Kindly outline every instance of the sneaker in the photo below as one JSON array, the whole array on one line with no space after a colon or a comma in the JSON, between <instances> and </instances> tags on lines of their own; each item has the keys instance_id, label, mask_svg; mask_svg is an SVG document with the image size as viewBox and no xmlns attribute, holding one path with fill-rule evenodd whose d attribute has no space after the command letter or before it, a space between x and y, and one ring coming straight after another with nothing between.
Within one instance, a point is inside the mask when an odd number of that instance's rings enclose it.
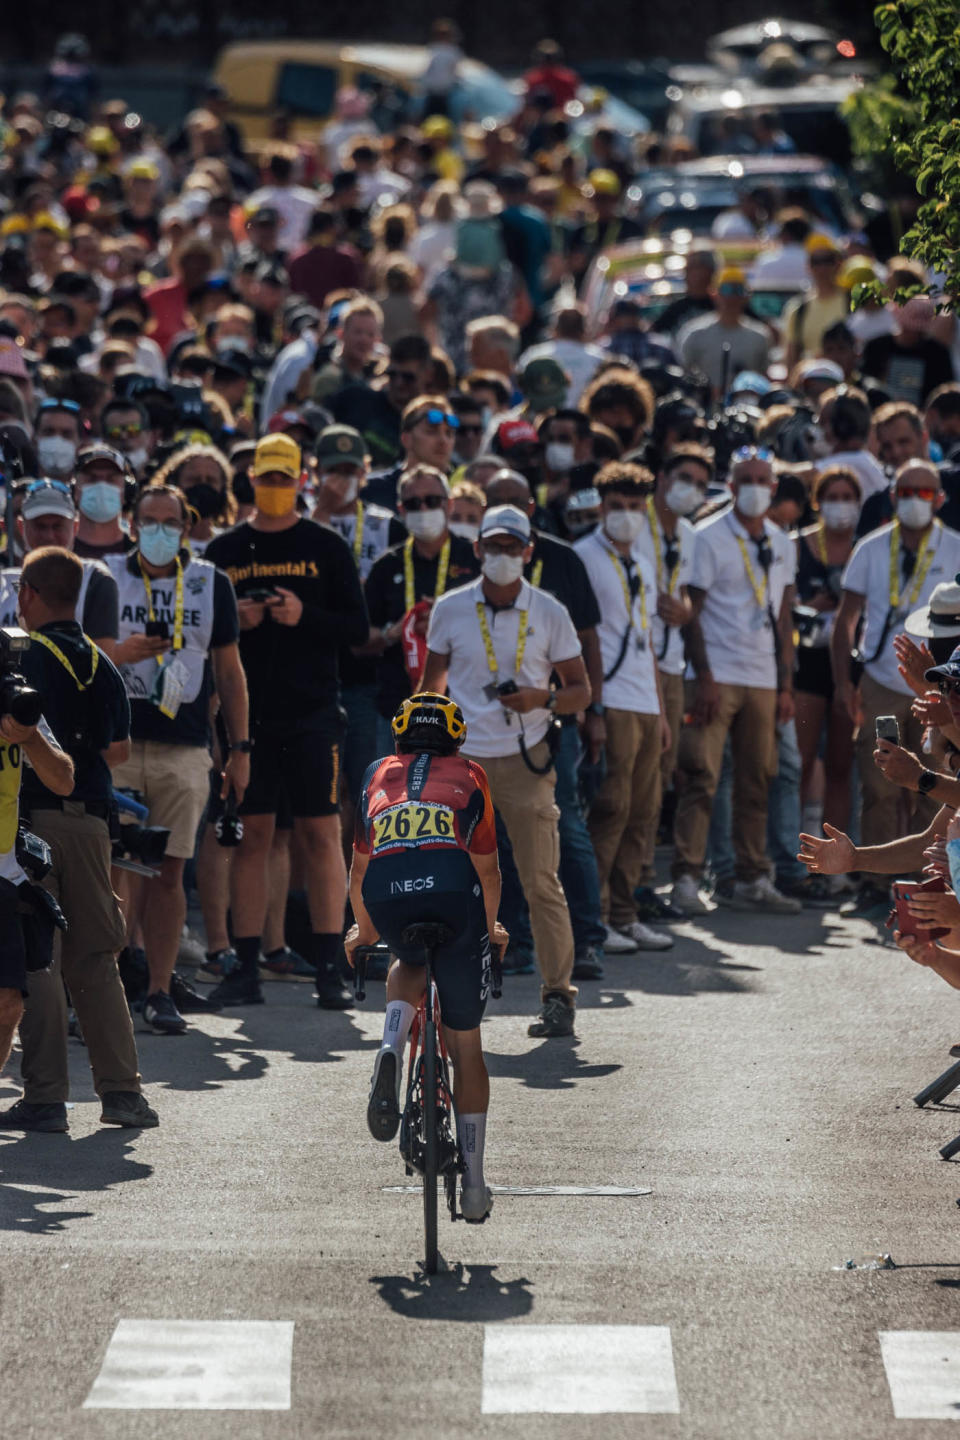
<instances>
[{"instance_id":1,"label":"sneaker","mask_svg":"<svg viewBox=\"0 0 960 1440\"><path fill-rule=\"evenodd\" d=\"M539 1018L528 1026L528 1035L539 1038L551 1038L574 1035L574 1008L561 993L552 992L545 997Z\"/></svg>"},{"instance_id":2,"label":"sneaker","mask_svg":"<svg viewBox=\"0 0 960 1440\"><path fill-rule=\"evenodd\" d=\"M619 933L634 941L634 948L644 951L663 951L674 947L674 937L654 929L637 920L619 927Z\"/></svg>"},{"instance_id":3,"label":"sneaker","mask_svg":"<svg viewBox=\"0 0 960 1440\"><path fill-rule=\"evenodd\" d=\"M219 1004L202 995L183 977L175 970L172 975L170 985L170 996L180 1013L218 1013L221 1008Z\"/></svg>"},{"instance_id":4,"label":"sneaker","mask_svg":"<svg viewBox=\"0 0 960 1440\"><path fill-rule=\"evenodd\" d=\"M231 946L214 952L208 952L204 962L197 972L197 979L209 983L215 983L221 980L237 967L238 961L237 954Z\"/></svg>"},{"instance_id":5,"label":"sneaker","mask_svg":"<svg viewBox=\"0 0 960 1440\"><path fill-rule=\"evenodd\" d=\"M157 1034L183 1034L188 1027L170 995L162 992L156 992L146 997L143 1007L143 1019Z\"/></svg>"},{"instance_id":6,"label":"sneaker","mask_svg":"<svg viewBox=\"0 0 960 1440\"><path fill-rule=\"evenodd\" d=\"M36 1104L20 1099L8 1109L0 1113L0 1129L14 1129L42 1133L63 1133L69 1130L65 1103Z\"/></svg>"},{"instance_id":7,"label":"sneaker","mask_svg":"<svg viewBox=\"0 0 960 1440\"><path fill-rule=\"evenodd\" d=\"M117 965L130 1011L141 1009L148 990L149 973L144 950L139 947L126 946L120 951L117 958Z\"/></svg>"},{"instance_id":8,"label":"sneaker","mask_svg":"<svg viewBox=\"0 0 960 1440\"><path fill-rule=\"evenodd\" d=\"M776 888L769 876L763 875L750 882L735 881L730 899L718 896L718 902L729 908L742 911L758 911L783 914L799 914L802 910L802 903L797 899L783 895Z\"/></svg>"},{"instance_id":9,"label":"sneaker","mask_svg":"<svg viewBox=\"0 0 960 1440\"><path fill-rule=\"evenodd\" d=\"M535 965L533 956L529 953L508 945L507 949L501 960L501 974L507 974L522 975L535 973Z\"/></svg>"},{"instance_id":10,"label":"sneaker","mask_svg":"<svg viewBox=\"0 0 960 1440\"><path fill-rule=\"evenodd\" d=\"M715 905L732 905L734 900L734 891L736 882L733 876L714 880L711 891L711 898Z\"/></svg>"},{"instance_id":11,"label":"sneaker","mask_svg":"<svg viewBox=\"0 0 960 1440\"><path fill-rule=\"evenodd\" d=\"M777 880L776 887L781 894L800 900L801 904L812 907L828 909L835 908L837 901L827 876L817 874L806 876L798 880Z\"/></svg>"},{"instance_id":12,"label":"sneaker","mask_svg":"<svg viewBox=\"0 0 960 1440\"><path fill-rule=\"evenodd\" d=\"M604 971L597 948L589 945L577 953L571 977L578 980L597 980L603 978Z\"/></svg>"},{"instance_id":13,"label":"sneaker","mask_svg":"<svg viewBox=\"0 0 960 1440\"><path fill-rule=\"evenodd\" d=\"M340 1010L351 1008L354 1003L354 996L335 965L331 964L324 970L319 970L314 976L316 984L316 1002L318 1007L331 1010Z\"/></svg>"},{"instance_id":14,"label":"sneaker","mask_svg":"<svg viewBox=\"0 0 960 1440\"><path fill-rule=\"evenodd\" d=\"M259 962L259 978L264 981L284 981L306 983L313 983L316 979L316 971L300 954L285 946L267 955L261 955Z\"/></svg>"},{"instance_id":15,"label":"sneaker","mask_svg":"<svg viewBox=\"0 0 960 1440\"><path fill-rule=\"evenodd\" d=\"M685 920L685 914L667 899L659 895L649 886L639 886L634 892L637 918L643 922L651 922L670 923Z\"/></svg>"},{"instance_id":16,"label":"sneaker","mask_svg":"<svg viewBox=\"0 0 960 1440\"><path fill-rule=\"evenodd\" d=\"M263 1003L263 996L259 979L256 974L243 973L236 969L232 969L211 992L208 998L220 1007L246 1005L258 1005Z\"/></svg>"},{"instance_id":17,"label":"sneaker","mask_svg":"<svg viewBox=\"0 0 960 1440\"><path fill-rule=\"evenodd\" d=\"M461 1213L465 1222L473 1224L482 1224L490 1214L494 1203L492 1192L488 1186L468 1187L464 1185L461 1189L460 1202Z\"/></svg>"},{"instance_id":18,"label":"sneaker","mask_svg":"<svg viewBox=\"0 0 960 1440\"><path fill-rule=\"evenodd\" d=\"M159 1125L159 1119L156 1111L151 1108L143 1095L137 1092L118 1091L105 1093L101 1098L102 1112L100 1118L101 1123L118 1125L129 1128L152 1128Z\"/></svg>"},{"instance_id":19,"label":"sneaker","mask_svg":"<svg viewBox=\"0 0 960 1440\"><path fill-rule=\"evenodd\" d=\"M185 924L178 950L177 963L194 969L204 965L206 958L206 953L203 945L199 939L190 932Z\"/></svg>"},{"instance_id":20,"label":"sneaker","mask_svg":"<svg viewBox=\"0 0 960 1440\"><path fill-rule=\"evenodd\" d=\"M616 929L606 926L603 947L606 954L622 954L633 953L639 948L632 938Z\"/></svg>"},{"instance_id":21,"label":"sneaker","mask_svg":"<svg viewBox=\"0 0 960 1440\"><path fill-rule=\"evenodd\" d=\"M367 1110L368 1129L375 1140L385 1142L392 1140L396 1136L400 1123L400 1107L399 1102L401 1078L401 1068L396 1051L385 1049L379 1052L375 1061Z\"/></svg>"},{"instance_id":22,"label":"sneaker","mask_svg":"<svg viewBox=\"0 0 960 1440\"><path fill-rule=\"evenodd\" d=\"M673 885L670 895L670 906L685 916L707 914L711 912L711 906L701 893L697 879L692 874L678 876Z\"/></svg>"}]
</instances>

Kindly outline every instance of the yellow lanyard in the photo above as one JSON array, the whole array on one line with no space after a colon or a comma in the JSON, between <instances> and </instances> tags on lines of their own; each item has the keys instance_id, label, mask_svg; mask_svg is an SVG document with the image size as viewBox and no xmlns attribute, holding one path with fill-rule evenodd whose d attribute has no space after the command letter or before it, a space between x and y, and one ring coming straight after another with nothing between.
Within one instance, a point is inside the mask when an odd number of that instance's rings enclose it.
<instances>
[{"instance_id":1,"label":"yellow lanyard","mask_svg":"<svg viewBox=\"0 0 960 1440\"><path fill-rule=\"evenodd\" d=\"M498 676L499 669L483 602L477 601L476 608L489 669L492 675ZM514 667L514 678L518 677L524 656L527 637L527 628L528 610L519 610L519 623L516 655Z\"/></svg>"},{"instance_id":2,"label":"yellow lanyard","mask_svg":"<svg viewBox=\"0 0 960 1440\"><path fill-rule=\"evenodd\" d=\"M81 682L76 674L70 661L56 644L47 637L37 631L30 631L31 640L45 647L58 661L71 677L79 690L84 691L92 683L97 671L99 660L99 653L97 647L87 637L91 650L91 663L90 676L86 682Z\"/></svg>"},{"instance_id":3,"label":"yellow lanyard","mask_svg":"<svg viewBox=\"0 0 960 1440\"><path fill-rule=\"evenodd\" d=\"M409 613L416 603L414 579L413 552L414 540L410 536L404 545L405 613ZM451 544L450 537L448 536L440 553L434 596L434 601L444 593L448 573Z\"/></svg>"},{"instance_id":4,"label":"yellow lanyard","mask_svg":"<svg viewBox=\"0 0 960 1440\"><path fill-rule=\"evenodd\" d=\"M765 572L762 582L758 582L750 561L745 542L741 536L734 535L741 553L746 574L758 606L762 611L766 611L768 604L768 577Z\"/></svg>"},{"instance_id":5,"label":"yellow lanyard","mask_svg":"<svg viewBox=\"0 0 960 1440\"><path fill-rule=\"evenodd\" d=\"M607 551L617 572L622 587L628 618L628 625L630 629L634 629L633 614L633 608L626 569L618 556L612 551ZM647 632L647 608L644 583L638 569L637 578L639 587L638 594L641 612L641 632Z\"/></svg>"},{"instance_id":6,"label":"yellow lanyard","mask_svg":"<svg viewBox=\"0 0 960 1440\"><path fill-rule=\"evenodd\" d=\"M533 588L540 588L543 566L543 560L539 559L534 564L532 573L530 577L529 582Z\"/></svg>"},{"instance_id":7,"label":"yellow lanyard","mask_svg":"<svg viewBox=\"0 0 960 1440\"><path fill-rule=\"evenodd\" d=\"M174 634L170 651L175 652L183 648L184 616L184 592L183 569L179 556L176 561L176 585L174 619ZM148 602L148 615L151 622L155 622L150 579L143 569L138 555L138 563ZM164 655L156 656L158 667L164 665Z\"/></svg>"},{"instance_id":8,"label":"yellow lanyard","mask_svg":"<svg viewBox=\"0 0 960 1440\"><path fill-rule=\"evenodd\" d=\"M664 569L660 528L653 498L649 497L647 501L647 509L648 519L654 544L658 593L663 591L663 573ZM667 576L666 591L668 595L674 595L679 568L679 544L676 561Z\"/></svg>"},{"instance_id":9,"label":"yellow lanyard","mask_svg":"<svg viewBox=\"0 0 960 1440\"><path fill-rule=\"evenodd\" d=\"M916 604L931 564L935 552L930 546L930 539L935 529L941 528L941 522L934 520L932 527L926 531L917 550L914 580L905 608L910 609ZM900 520L894 519L891 530L890 555L890 578L889 603L891 610L897 611L900 606Z\"/></svg>"},{"instance_id":10,"label":"yellow lanyard","mask_svg":"<svg viewBox=\"0 0 960 1440\"><path fill-rule=\"evenodd\" d=\"M362 502L358 500L356 504L356 514L355 533L353 541L353 554L355 562L359 570L361 564L363 535L364 531L365 513Z\"/></svg>"}]
</instances>

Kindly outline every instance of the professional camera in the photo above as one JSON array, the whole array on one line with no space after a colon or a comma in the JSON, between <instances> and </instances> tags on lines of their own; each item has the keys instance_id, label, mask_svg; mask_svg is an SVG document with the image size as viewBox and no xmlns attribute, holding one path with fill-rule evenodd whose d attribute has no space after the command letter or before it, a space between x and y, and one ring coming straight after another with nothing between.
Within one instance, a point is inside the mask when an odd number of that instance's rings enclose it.
<instances>
[{"instance_id":1,"label":"professional camera","mask_svg":"<svg viewBox=\"0 0 960 1440\"><path fill-rule=\"evenodd\" d=\"M35 726L41 718L42 702L39 693L30 686L18 668L20 658L29 647L31 642L27 633L16 626L0 627L0 719L7 714L21 726Z\"/></svg>"},{"instance_id":2,"label":"professional camera","mask_svg":"<svg viewBox=\"0 0 960 1440\"><path fill-rule=\"evenodd\" d=\"M164 857L170 832L168 828L145 825L141 821L147 818L148 812L142 801L142 796L137 790L114 790L114 803L109 819L113 863L123 868L144 867L152 871L158 868ZM120 823L120 809L135 817L129 823Z\"/></svg>"}]
</instances>

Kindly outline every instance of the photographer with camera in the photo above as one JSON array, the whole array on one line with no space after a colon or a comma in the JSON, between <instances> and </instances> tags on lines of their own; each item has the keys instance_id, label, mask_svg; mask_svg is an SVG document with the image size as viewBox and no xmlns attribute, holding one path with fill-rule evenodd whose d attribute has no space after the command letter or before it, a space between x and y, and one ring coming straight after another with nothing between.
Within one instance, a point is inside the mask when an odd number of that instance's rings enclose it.
<instances>
[{"instance_id":1,"label":"photographer with camera","mask_svg":"<svg viewBox=\"0 0 960 1440\"><path fill-rule=\"evenodd\" d=\"M10 628L0 631L0 1071L9 1056L13 1037L24 1011L24 999L28 994L28 973L35 975L52 964L53 930L57 922L49 908L39 906L36 890L21 864L19 797L23 763L26 759L39 781L57 795L69 795L74 786L74 767L69 755L60 749L39 713L39 697L27 687L22 675L16 672L16 642L28 642L23 632ZM4 1122L10 1111L0 1117ZM66 1129L65 1122L56 1129Z\"/></svg>"},{"instance_id":2,"label":"photographer with camera","mask_svg":"<svg viewBox=\"0 0 960 1440\"><path fill-rule=\"evenodd\" d=\"M20 613L32 642L22 661L25 676L43 698L45 714L74 763L74 784L67 797L28 769L24 776L21 805L32 830L50 847L52 866L42 883L63 909L69 927L60 938L59 957L50 970L32 979L21 1027L23 1098L0 1117L0 1128L65 1132L68 1091L66 982L83 1033L104 1122L133 1127L156 1126L158 1117L143 1098L132 1024L115 958L124 938L123 919L111 884L109 818L112 767L129 754L129 709L122 680L111 662L84 634L74 617L84 572L82 561L62 547L45 547L29 554L20 579Z\"/></svg>"},{"instance_id":3,"label":"photographer with camera","mask_svg":"<svg viewBox=\"0 0 960 1440\"><path fill-rule=\"evenodd\" d=\"M208 799L211 742L210 697L216 687L231 749L225 764L222 793L241 799L249 780L248 695L238 648L239 629L236 600L228 577L206 560L192 559L186 546L190 515L184 494L175 487L150 485L140 493L132 519L136 548L129 556L111 555L107 562L121 593L117 661L131 701L132 756L113 777L118 789L128 788L142 794L152 825L170 830L158 875L141 885L126 875L128 937L141 921L150 980L143 1010L145 1022L160 1033L181 1034L187 1027L170 988L187 908L182 879L185 862L194 854L197 832ZM172 983L180 1002L196 1010L211 1007L177 976Z\"/></svg>"}]
</instances>

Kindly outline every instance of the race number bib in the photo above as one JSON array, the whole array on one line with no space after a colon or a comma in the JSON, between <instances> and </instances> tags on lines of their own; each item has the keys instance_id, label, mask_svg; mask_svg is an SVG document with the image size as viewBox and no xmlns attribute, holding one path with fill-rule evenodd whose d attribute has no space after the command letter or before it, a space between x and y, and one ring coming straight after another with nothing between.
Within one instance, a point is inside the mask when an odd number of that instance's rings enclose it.
<instances>
[{"instance_id":1,"label":"race number bib","mask_svg":"<svg viewBox=\"0 0 960 1440\"><path fill-rule=\"evenodd\" d=\"M428 803L407 802L390 808L373 819L373 851L396 846L416 846L423 843L445 843L456 844L453 812L446 806Z\"/></svg>"}]
</instances>

